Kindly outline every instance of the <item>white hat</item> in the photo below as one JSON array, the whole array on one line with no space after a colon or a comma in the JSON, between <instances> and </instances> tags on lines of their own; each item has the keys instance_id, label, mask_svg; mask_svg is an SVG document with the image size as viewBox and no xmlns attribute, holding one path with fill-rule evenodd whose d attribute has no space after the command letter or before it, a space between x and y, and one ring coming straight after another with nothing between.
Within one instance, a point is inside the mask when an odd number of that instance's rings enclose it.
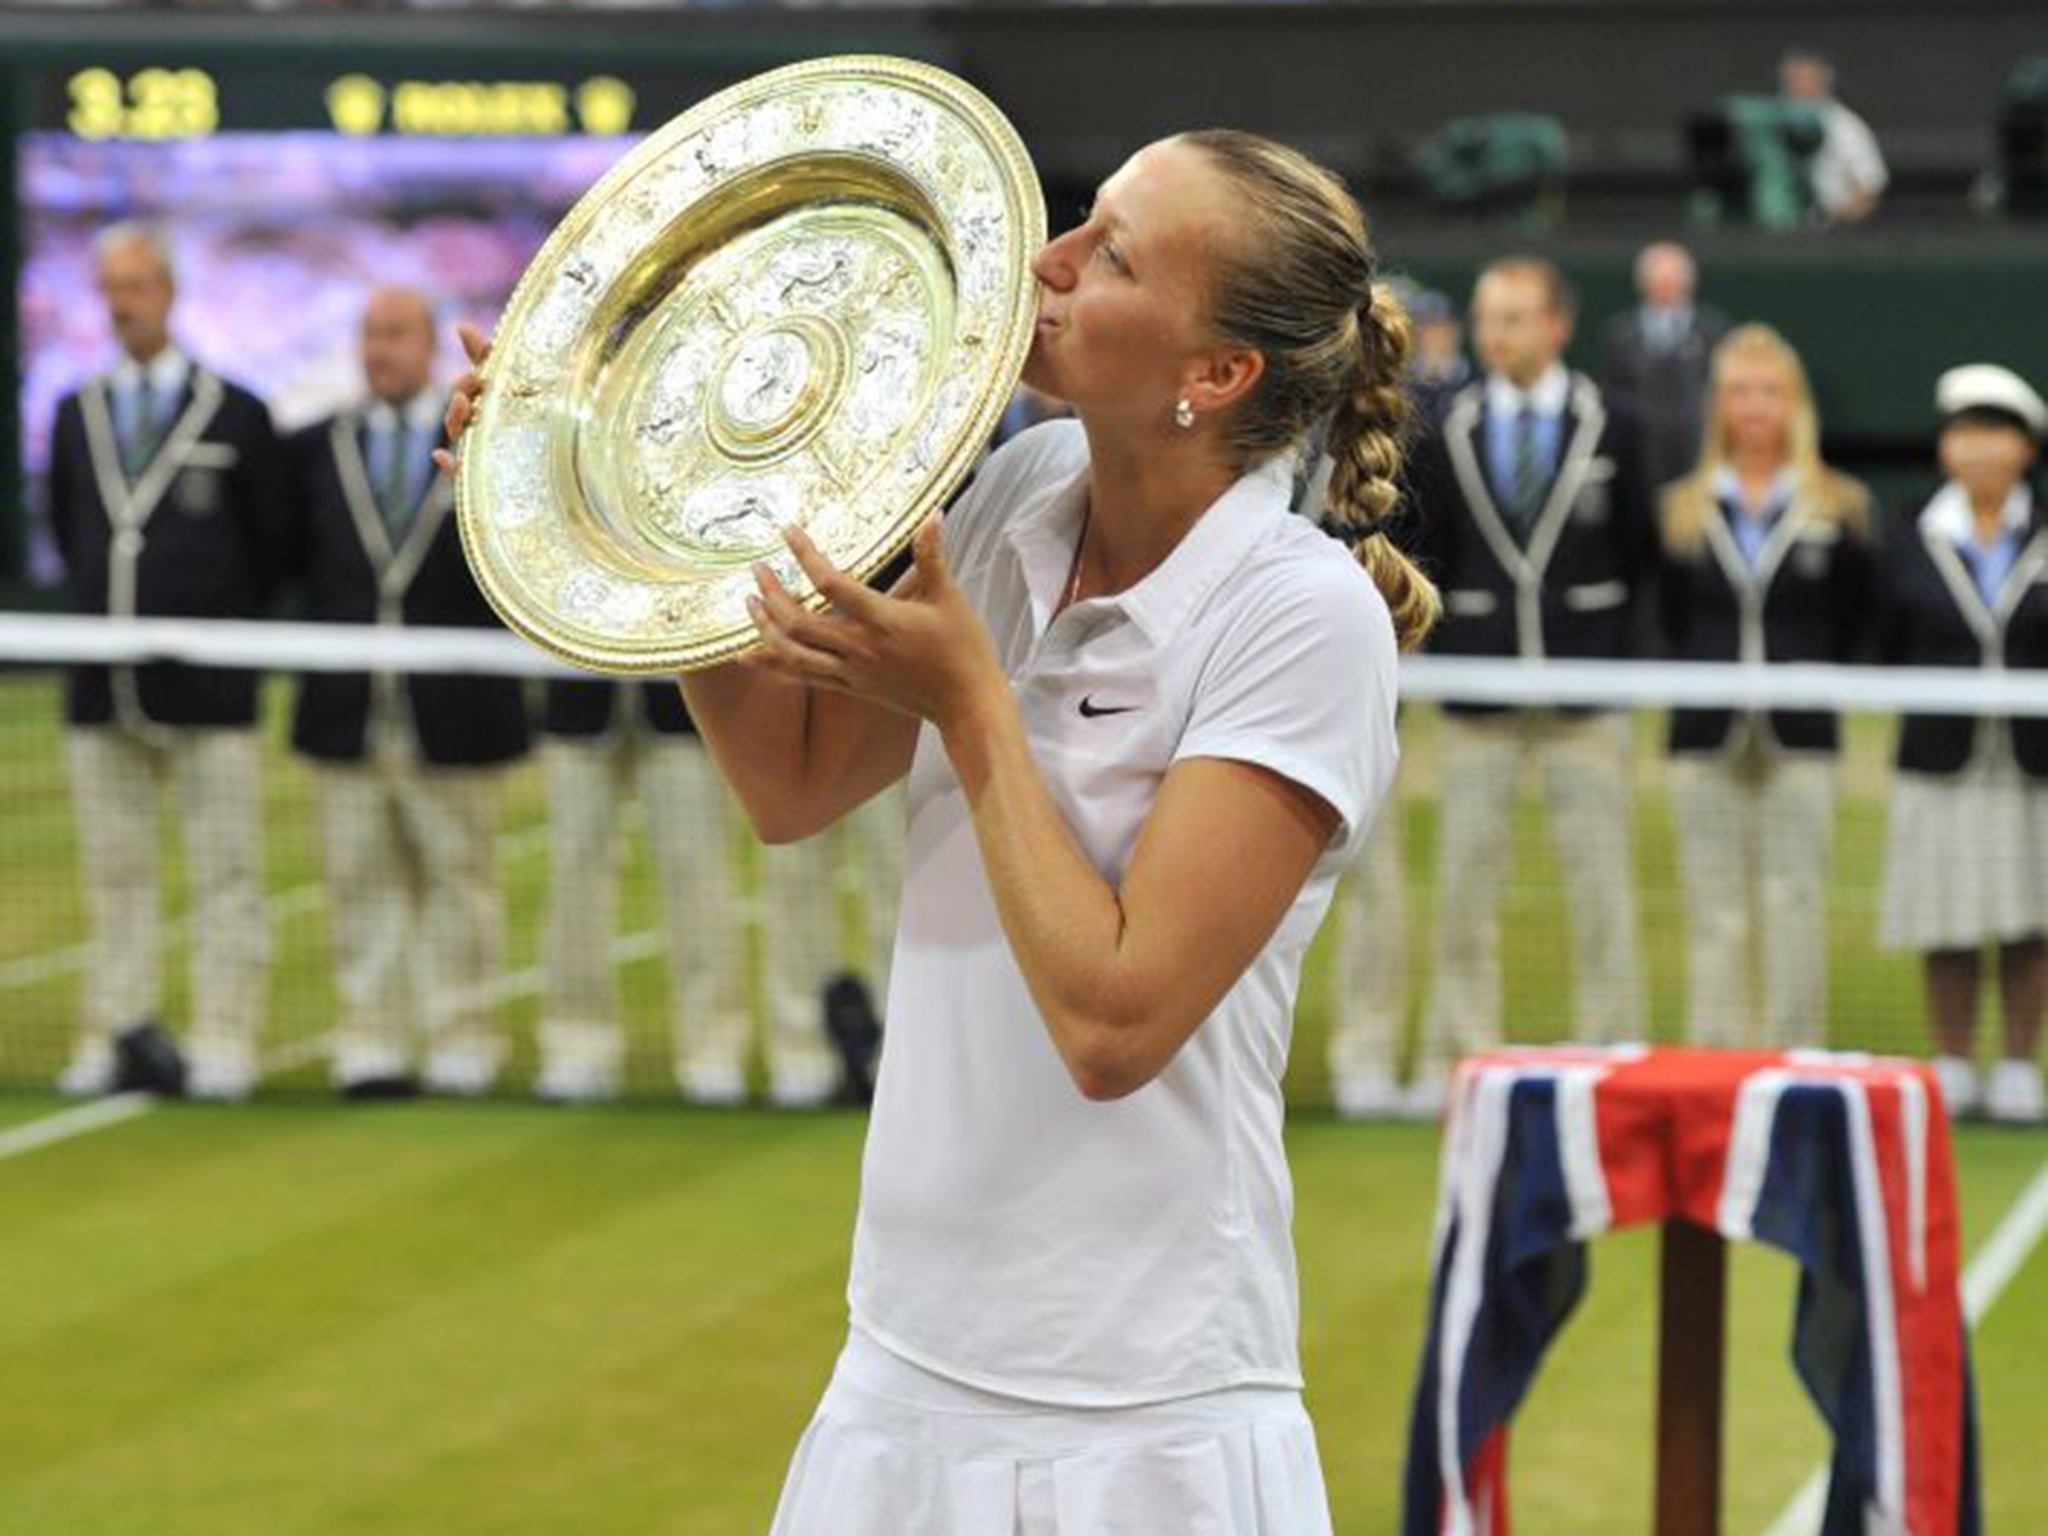
<instances>
[{"instance_id":1,"label":"white hat","mask_svg":"<svg viewBox=\"0 0 2048 1536\"><path fill-rule=\"evenodd\" d=\"M1935 394L1937 413L1944 419L1972 409L1994 411L2013 417L2037 438L2048 435L2048 403L2020 376L2003 366L1992 364L1971 364L1950 369L1938 378Z\"/></svg>"}]
</instances>

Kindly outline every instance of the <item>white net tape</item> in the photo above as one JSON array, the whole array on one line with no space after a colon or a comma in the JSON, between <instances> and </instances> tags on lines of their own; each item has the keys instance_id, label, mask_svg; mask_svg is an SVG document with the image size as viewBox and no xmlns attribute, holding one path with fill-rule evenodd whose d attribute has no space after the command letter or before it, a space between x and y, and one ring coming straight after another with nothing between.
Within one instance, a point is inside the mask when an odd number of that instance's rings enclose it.
<instances>
[{"instance_id":1,"label":"white net tape","mask_svg":"<svg viewBox=\"0 0 2048 1536\"><path fill-rule=\"evenodd\" d=\"M1418 655L1402 662L1401 695L1408 700L1531 706L1599 706L1619 708L1734 708L2048 717L2048 671L1777 664L1551 660L1542 662ZM540 678L584 674L507 632L448 628L410 628L184 619L109 620L98 616L0 615L0 661L22 664L127 664L168 661L284 671L431 671Z\"/></svg>"}]
</instances>

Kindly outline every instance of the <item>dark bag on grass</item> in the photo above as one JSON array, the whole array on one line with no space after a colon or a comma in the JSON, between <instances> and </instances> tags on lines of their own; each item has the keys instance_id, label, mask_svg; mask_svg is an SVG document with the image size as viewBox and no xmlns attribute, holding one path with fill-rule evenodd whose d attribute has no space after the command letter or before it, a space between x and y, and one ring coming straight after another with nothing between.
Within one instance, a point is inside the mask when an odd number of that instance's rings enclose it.
<instances>
[{"instance_id":1,"label":"dark bag on grass","mask_svg":"<svg viewBox=\"0 0 2048 1536\"><path fill-rule=\"evenodd\" d=\"M840 1058L843 1070L842 1096L851 1103L867 1104L872 1101L875 1075L883 1029L867 984L853 973L839 973L828 982L823 995L826 1030Z\"/></svg>"},{"instance_id":2,"label":"dark bag on grass","mask_svg":"<svg viewBox=\"0 0 2048 1536\"><path fill-rule=\"evenodd\" d=\"M116 1059L114 1086L121 1092L141 1091L176 1097L184 1092L186 1066L177 1042L159 1023L148 1022L130 1028L118 1036L115 1043Z\"/></svg>"}]
</instances>

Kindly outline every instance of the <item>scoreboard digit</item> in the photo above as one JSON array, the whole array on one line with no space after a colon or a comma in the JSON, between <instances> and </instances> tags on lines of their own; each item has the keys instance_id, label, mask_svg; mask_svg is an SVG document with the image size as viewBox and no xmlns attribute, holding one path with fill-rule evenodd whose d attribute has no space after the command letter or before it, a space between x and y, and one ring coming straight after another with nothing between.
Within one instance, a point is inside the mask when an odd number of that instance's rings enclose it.
<instances>
[{"instance_id":1,"label":"scoreboard digit","mask_svg":"<svg viewBox=\"0 0 2048 1536\"><path fill-rule=\"evenodd\" d=\"M75 71L66 82L67 111L63 125L80 138L96 141L118 139L157 141L199 138L212 134L220 125L219 90L211 74L196 68L145 68L125 76L100 66Z\"/></svg>"}]
</instances>

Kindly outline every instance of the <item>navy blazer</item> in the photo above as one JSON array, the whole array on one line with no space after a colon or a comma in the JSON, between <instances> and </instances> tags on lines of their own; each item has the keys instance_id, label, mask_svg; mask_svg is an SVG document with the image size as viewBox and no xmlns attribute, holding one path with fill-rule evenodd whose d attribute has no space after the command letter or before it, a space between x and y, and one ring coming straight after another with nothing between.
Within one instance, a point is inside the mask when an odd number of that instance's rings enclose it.
<instances>
[{"instance_id":1,"label":"navy blazer","mask_svg":"<svg viewBox=\"0 0 2048 1536\"><path fill-rule=\"evenodd\" d=\"M1605 331L1601 383L1609 401L1636 416L1643 426L1645 473L1652 490L1689 472L1698 459L1713 350L1731 327L1725 315L1711 307L1695 306L1688 328L1674 348L1662 348L1650 341L1642 308L1635 306L1611 318Z\"/></svg>"},{"instance_id":2,"label":"navy blazer","mask_svg":"<svg viewBox=\"0 0 2048 1536\"><path fill-rule=\"evenodd\" d=\"M1879 582L1879 648L1886 661L1906 666L2048 668L2048 506L2036 486L2032 524L1995 605L1987 608L1962 557L1943 537L1924 531L1918 519L1924 500L1899 517L1885 539ZM1901 718L1894 763L1900 771L1941 775L1958 774L1972 761L1987 716L1914 714ZM2031 778L2048 778L2048 718L2014 718L2007 722L2018 765Z\"/></svg>"},{"instance_id":3,"label":"navy blazer","mask_svg":"<svg viewBox=\"0 0 2048 1536\"><path fill-rule=\"evenodd\" d=\"M1421 439L1411 457L1408 486L1415 514L1413 542L1425 568L1443 591L1444 613L1429 646L1440 654L1496 657L1623 658L1642 654L1655 563L1655 533L1635 422L1611 410L1590 380L1574 374L1559 437L1560 461L1548 499L1525 537L1506 515L1485 458L1485 381L1474 383L1454 398L1440 431ZM1482 706L1447 706L1471 712Z\"/></svg>"},{"instance_id":4,"label":"navy blazer","mask_svg":"<svg viewBox=\"0 0 2048 1536\"><path fill-rule=\"evenodd\" d=\"M318 622L354 625L497 627L499 622L470 573L460 545L449 481L437 474L429 479L406 533L394 549L365 470L361 413L348 412L296 433L289 444L295 487L294 563L309 593L309 617ZM301 678L292 727L293 747L316 760L348 762L364 758L374 698L379 687L393 689L425 762L443 766L481 766L514 760L528 751L529 731L524 681L516 678L419 673L310 673Z\"/></svg>"},{"instance_id":5,"label":"navy blazer","mask_svg":"<svg viewBox=\"0 0 2048 1536\"><path fill-rule=\"evenodd\" d=\"M1848 663L1865 648L1870 626L1876 555L1868 521L1826 518L1807 511L1796 501L1781 516L1766 539L1754 572L1743 556L1732 527L1734 513L1724 504L1715 507L1697 549L1679 550L1666 541L1660 569L1660 614L1671 656L1684 661ZM1827 711L1772 711L1754 716L1769 743L1785 750L1832 752L1838 747L1838 720ZM1668 747L1673 754L1711 753L1732 745L1737 712L1725 709L1675 709L1670 715Z\"/></svg>"},{"instance_id":6,"label":"navy blazer","mask_svg":"<svg viewBox=\"0 0 2048 1536\"><path fill-rule=\"evenodd\" d=\"M96 377L61 401L55 417L47 499L52 536L65 564L68 604L75 613L124 617L256 618L274 599L288 547L283 453L266 408L254 395L195 364L165 437L151 461L131 482L120 463L107 376ZM258 671L153 662L137 667L83 666L68 671L66 717L74 725L245 727L256 720Z\"/></svg>"},{"instance_id":7,"label":"navy blazer","mask_svg":"<svg viewBox=\"0 0 2048 1536\"><path fill-rule=\"evenodd\" d=\"M547 684L541 727L546 734L573 739L586 739L610 735L622 727L625 710L637 709L641 723L659 735L696 735L677 682L672 678L635 684L616 683L601 679L554 679Z\"/></svg>"}]
</instances>

